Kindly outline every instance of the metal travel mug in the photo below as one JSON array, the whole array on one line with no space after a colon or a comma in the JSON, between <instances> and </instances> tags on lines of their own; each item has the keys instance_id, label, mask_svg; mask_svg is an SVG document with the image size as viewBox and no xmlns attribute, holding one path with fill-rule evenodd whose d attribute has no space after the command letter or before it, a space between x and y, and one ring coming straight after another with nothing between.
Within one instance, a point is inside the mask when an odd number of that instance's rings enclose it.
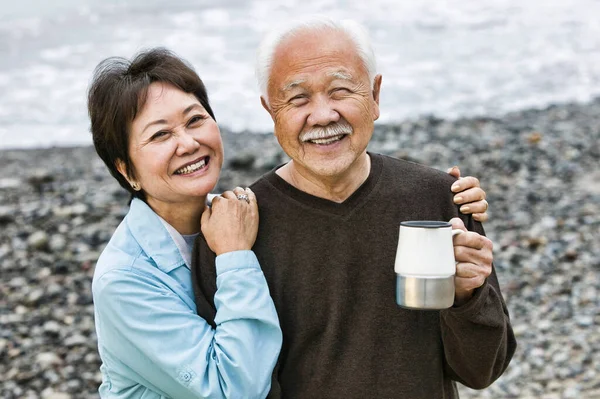
<instances>
[{"instance_id":1,"label":"metal travel mug","mask_svg":"<svg viewBox=\"0 0 600 399\"><path fill-rule=\"evenodd\" d=\"M462 232L462 230L452 230L451 223L438 221L407 221L401 223L397 252L395 261L396 283L396 301L399 306L414 309L443 309L451 307L454 302L455 291L454 280L456 269L453 246L453 236Z\"/></svg>"}]
</instances>

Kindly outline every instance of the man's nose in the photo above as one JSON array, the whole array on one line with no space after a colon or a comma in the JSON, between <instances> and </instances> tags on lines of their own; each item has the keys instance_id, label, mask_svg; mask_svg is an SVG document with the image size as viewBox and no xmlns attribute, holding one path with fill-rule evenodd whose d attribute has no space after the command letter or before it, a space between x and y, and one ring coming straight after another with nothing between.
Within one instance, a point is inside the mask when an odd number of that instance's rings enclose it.
<instances>
[{"instance_id":1,"label":"man's nose","mask_svg":"<svg viewBox=\"0 0 600 399\"><path fill-rule=\"evenodd\" d=\"M188 131L184 127L177 132L177 138L178 142L177 149L177 155L179 156L194 153L200 146L200 145L192 133Z\"/></svg>"},{"instance_id":2,"label":"man's nose","mask_svg":"<svg viewBox=\"0 0 600 399\"><path fill-rule=\"evenodd\" d=\"M331 123L335 123L340 120L340 116L330 99L325 96L317 96L313 98L312 105L309 116L307 121L309 125L314 126L326 126Z\"/></svg>"}]
</instances>

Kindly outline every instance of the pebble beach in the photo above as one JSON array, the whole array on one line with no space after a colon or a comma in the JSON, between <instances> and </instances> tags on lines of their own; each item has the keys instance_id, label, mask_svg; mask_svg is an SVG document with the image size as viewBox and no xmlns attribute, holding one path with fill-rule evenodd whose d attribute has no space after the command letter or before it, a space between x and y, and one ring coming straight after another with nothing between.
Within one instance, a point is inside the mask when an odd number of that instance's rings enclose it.
<instances>
[{"instance_id":1,"label":"pebble beach","mask_svg":"<svg viewBox=\"0 0 600 399\"><path fill-rule=\"evenodd\" d=\"M600 398L600 98L589 103L555 105L542 109L519 111L495 118L486 117L450 120L428 117L377 126L369 150L421 163L443 170L457 164L464 175L477 175L488 195L490 219L484 226L494 245L495 264L518 343L517 351L506 373L490 387L479 392L460 386L461 398L520 398L527 399ZM0 150L0 310L0 399L42 398L47 399L98 398L97 389L101 379L94 326L91 281L96 259L127 211L128 195L110 175L92 147ZM247 185L286 159L272 134L223 132L226 161L217 191Z\"/></svg>"}]
</instances>

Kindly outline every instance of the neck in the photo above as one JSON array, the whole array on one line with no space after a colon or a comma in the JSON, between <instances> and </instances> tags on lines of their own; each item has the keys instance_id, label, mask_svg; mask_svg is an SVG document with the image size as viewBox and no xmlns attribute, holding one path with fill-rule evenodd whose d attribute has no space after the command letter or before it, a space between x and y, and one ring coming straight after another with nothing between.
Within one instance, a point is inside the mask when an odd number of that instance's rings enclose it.
<instances>
[{"instance_id":1,"label":"neck","mask_svg":"<svg viewBox=\"0 0 600 399\"><path fill-rule=\"evenodd\" d=\"M200 223L202 212L204 211L205 197L201 197L189 202L183 203L157 203L148 199L148 205L162 218L181 234L186 235L194 234L200 232Z\"/></svg>"},{"instance_id":2,"label":"neck","mask_svg":"<svg viewBox=\"0 0 600 399\"><path fill-rule=\"evenodd\" d=\"M365 151L345 172L340 175L325 176L317 175L306 169L291 161L276 171L277 174L288 183L300 190L309 194L335 202L342 203L348 198L365 182L369 175L371 167L370 158Z\"/></svg>"}]
</instances>

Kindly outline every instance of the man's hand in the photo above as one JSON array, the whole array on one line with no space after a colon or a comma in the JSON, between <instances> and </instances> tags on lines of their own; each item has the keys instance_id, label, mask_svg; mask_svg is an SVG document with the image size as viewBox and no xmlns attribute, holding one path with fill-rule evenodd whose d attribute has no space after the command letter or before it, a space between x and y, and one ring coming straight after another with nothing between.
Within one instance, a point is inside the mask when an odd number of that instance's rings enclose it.
<instances>
[{"instance_id":1,"label":"man's hand","mask_svg":"<svg viewBox=\"0 0 600 399\"><path fill-rule=\"evenodd\" d=\"M457 193L454 197L454 203L460 205L461 205L460 210L462 214L473 214L473 218L477 221L484 222L488 220L488 203L486 200L486 193L480 186L479 180L475 177L469 176L462 178L460 176L460 169L456 165L446 172L458 179L451 187L452 192Z\"/></svg>"},{"instance_id":2,"label":"man's hand","mask_svg":"<svg viewBox=\"0 0 600 399\"><path fill-rule=\"evenodd\" d=\"M454 254L456 262L455 289L455 306L460 306L469 300L473 295L475 289L481 287L484 283L486 278L491 274L493 257L492 251L493 245L491 241L486 237L474 232L467 231L464 224L460 218L454 218L450 220L453 229L460 229L464 232L453 237Z\"/></svg>"}]
</instances>

